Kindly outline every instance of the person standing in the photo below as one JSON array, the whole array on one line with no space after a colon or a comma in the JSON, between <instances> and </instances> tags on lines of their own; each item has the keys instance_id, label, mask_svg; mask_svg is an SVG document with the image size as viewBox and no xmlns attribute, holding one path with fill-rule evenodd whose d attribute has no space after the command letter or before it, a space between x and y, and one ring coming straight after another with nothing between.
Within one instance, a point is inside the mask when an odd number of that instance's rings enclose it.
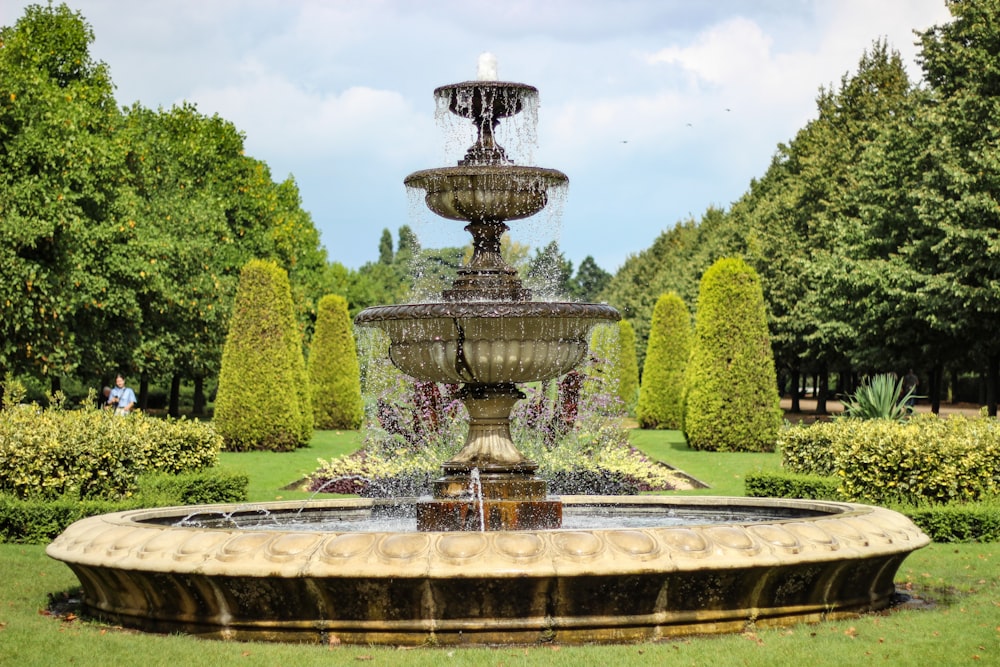
<instances>
[{"instance_id":1,"label":"person standing","mask_svg":"<svg viewBox=\"0 0 1000 667\"><path fill-rule=\"evenodd\" d=\"M135 406L136 400L134 391L126 385L124 377L121 373L117 373L115 380L115 387L111 389L107 403L108 409L113 409L115 414L125 416L130 415Z\"/></svg>"}]
</instances>

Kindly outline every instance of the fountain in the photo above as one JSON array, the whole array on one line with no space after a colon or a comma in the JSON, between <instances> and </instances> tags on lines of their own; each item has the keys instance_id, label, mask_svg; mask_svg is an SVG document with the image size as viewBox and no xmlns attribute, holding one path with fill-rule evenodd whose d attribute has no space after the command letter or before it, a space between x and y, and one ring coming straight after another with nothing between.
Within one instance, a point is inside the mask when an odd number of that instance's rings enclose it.
<instances>
[{"instance_id":1,"label":"fountain","mask_svg":"<svg viewBox=\"0 0 1000 667\"><path fill-rule=\"evenodd\" d=\"M48 547L47 554L68 564L81 581L85 611L134 628L230 639L396 644L462 644L637 641L694 633L741 631L747 627L823 619L888 607L894 594L893 576L906 555L930 542L905 516L882 508L847 503L739 498L548 496L546 483L510 439L510 412L522 395L517 385L560 376L581 362L592 326L620 317L607 305L535 301L500 255L500 239L510 222L534 215L546 207L551 189L566 184L567 176L555 170L513 164L494 134L501 120L522 112L538 93L532 86L495 80L495 62L486 58L478 80L438 88L434 95L449 112L474 124L477 139L457 166L417 171L405 183L424 192L427 206L443 218L464 222L473 239L473 255L438 302L374 307L360 313L355 323L385 331L391 342L390 359L404 372L420 380L458 384L469 415L468 437L460 451L444 465L430 497L413 500L335 500L135 510L76 521Z\"/></svg>"}]
</instances>

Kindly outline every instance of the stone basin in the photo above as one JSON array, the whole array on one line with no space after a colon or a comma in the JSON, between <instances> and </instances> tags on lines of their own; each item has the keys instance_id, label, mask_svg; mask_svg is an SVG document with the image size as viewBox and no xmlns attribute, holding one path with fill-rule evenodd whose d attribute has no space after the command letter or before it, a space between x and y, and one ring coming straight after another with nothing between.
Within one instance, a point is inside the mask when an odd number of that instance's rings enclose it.
<instances>
[{"instance_id":1,"label":"stone basin","mask_svg":"<svg viewBox=\"0 0 1000 667\"><path fill-rule=\"evenodd\" d=\"M530 382L548 379L566 373L578 364L587 350L589 330L598 323L617 321L620 317L616 310L603 304L544 302L462 302L458 303L430 303L372 307L361 312L354 322L361 326L374 326L386 332L391 342L389 354L393 364L405 373L419 380L449 383L501 384Z\"/></svg>"},{"instance_id":2,"label":"stone basin","mask_svg":"<svg viewBox=\"0 0 1000 667\"><path fill-rule=\"evenodd\" d=\"M412 173L404 181L407 186L425 190L425 202L429 209L445 218L464 222L483 221L506 221L527 218L541 211L547 204L550 189L568 184L568 177L558 170L528 166L503 165L499 166L461 166L427 169Z\"/></svg>"},{"instance_id":3,"label":"stone basin","mask_svg":"<svg viewBox=\"0 0 1000 667\"><path fill-rule=\"evenodd\" d=\"M478 532L413 532L393 526L371 530L312 527L288 521L307 505L297 502L148 509L95 516L74 523L47 548L48 555L69 565L82 583L84 610L130 628L228 639L367 644L449 644L625 642L829 619L889 607L895 591L893 578L904 557L930 541L906 516L883 508L845 503L748 498L639 496L633 497L563 496L565 513L605 514L611 509L628 514L694 516L682 525L598 527L526 531ZM349 521L387 508L378 500L342 499L309 502L307 516ZM193 515L223 517L223 528L173 525ZM732 519L721 524L701 517L726 512Z\"/></svg>"}]
</instances>

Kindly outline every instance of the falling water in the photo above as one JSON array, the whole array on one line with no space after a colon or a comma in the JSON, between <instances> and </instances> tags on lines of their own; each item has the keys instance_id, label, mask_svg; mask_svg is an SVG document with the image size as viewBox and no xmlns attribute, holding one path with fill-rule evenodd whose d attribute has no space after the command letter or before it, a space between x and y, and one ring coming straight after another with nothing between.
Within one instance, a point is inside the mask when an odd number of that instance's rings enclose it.
<instances>
[{"instance_id":1,"label":"falling water","mask_svg":"<svg viewBox=\"0 0 1000 667\"><path fill-rule=\"evenodd\" d=\"M470 472L470 491L473 498L477 501L480 527L480 532L486 532L484 502L479 468L474 466Z\"/></svg>"}]
</instances>

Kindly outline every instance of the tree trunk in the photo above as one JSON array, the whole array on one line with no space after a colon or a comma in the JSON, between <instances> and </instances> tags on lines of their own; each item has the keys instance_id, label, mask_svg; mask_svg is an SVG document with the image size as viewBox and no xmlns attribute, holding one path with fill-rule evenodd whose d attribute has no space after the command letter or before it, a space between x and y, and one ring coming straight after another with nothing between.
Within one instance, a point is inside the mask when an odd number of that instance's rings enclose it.
<instances>
[{"instance_id":1,"label":"tree trunk","mask_svg":"<svg viewBox=\"0 0 1000 667\"><path fill-rule=\"evenodd\" d=\"M801 412L800 403L800 374L798 368L792 368L790 385L791 389L791 413L797 413Z\"/></svg>"},{"instance_id":2,"label":"tree trunk","mask_svg":"<svg viewBox=\"0 0 1000 667\"><path fill-rule=\"evenodd\" d=\"M935 363L930 372L929 398L931 403L931 411L935 414L940 414L940 400L942 373L943 369L940 363Z\"/></svg>"},{"instance_id":3,"label":"tree trunk","mask_svg":"<svg viewBox=\"0 0 1000 667\"><path fill-rule=\"evenodd\" d=\"M987 365L986 401L988 416L997 417L998 391L998 383L1000 383L1000 353L992 353L988 356Z\"/></svg>"},{"instance_id":4,"label":"tree trunk","mask_svg":"<svg viewBox=\"0 0 1000 667\"><path fill-rule=\"evenodd\" d=\"M818 415L824 415L828 412L827 407L829 374L825 363L820 368L817 378L818 385L816 386L817 398L817 403L815 413Z\"/></svg>"},{"instance_id":5,"label":"tree trunk","mask_svg":"<svg viewBox=\"0 0 1000 667\"><path fill-rule=\"evenodd\" d=\"M148 401L148 379L146 374L142 373L140 377L140 386L138 402L140 407L143 411L147 411Z\"/></svg>"},{"instance_id":6,"label":"tree trunk","mask_svg":"<svg viewBox=\"0 0 1000 667\"><path fill-rule=\"evenodd\" d=\"M50 390L53 397L57 392L61 391L61 377L57 376L50 376Z\"/></svg>"},{"instance_id":7,"label":"tree trunk","mask_svg":"<svg viewBox=\"0 0 1000 667\"><path fill-rule=\"evenodd\" d=\"M204 392L204 378L199 375L194 378L193 414L197 416L205 416L206 398Z\"/></svg>"},{"instance_id":8,"label":"tree trunk","mask_svg":"<svg viewBox=\"0 0 1000 667\"><path fill-rule=\"evenodd\" d=\"M177 418L179 417L179 393L181 381L180 375L175 373L172 377L168 409L168 414L170 417Z\"/></svg>"}]
</instances>

